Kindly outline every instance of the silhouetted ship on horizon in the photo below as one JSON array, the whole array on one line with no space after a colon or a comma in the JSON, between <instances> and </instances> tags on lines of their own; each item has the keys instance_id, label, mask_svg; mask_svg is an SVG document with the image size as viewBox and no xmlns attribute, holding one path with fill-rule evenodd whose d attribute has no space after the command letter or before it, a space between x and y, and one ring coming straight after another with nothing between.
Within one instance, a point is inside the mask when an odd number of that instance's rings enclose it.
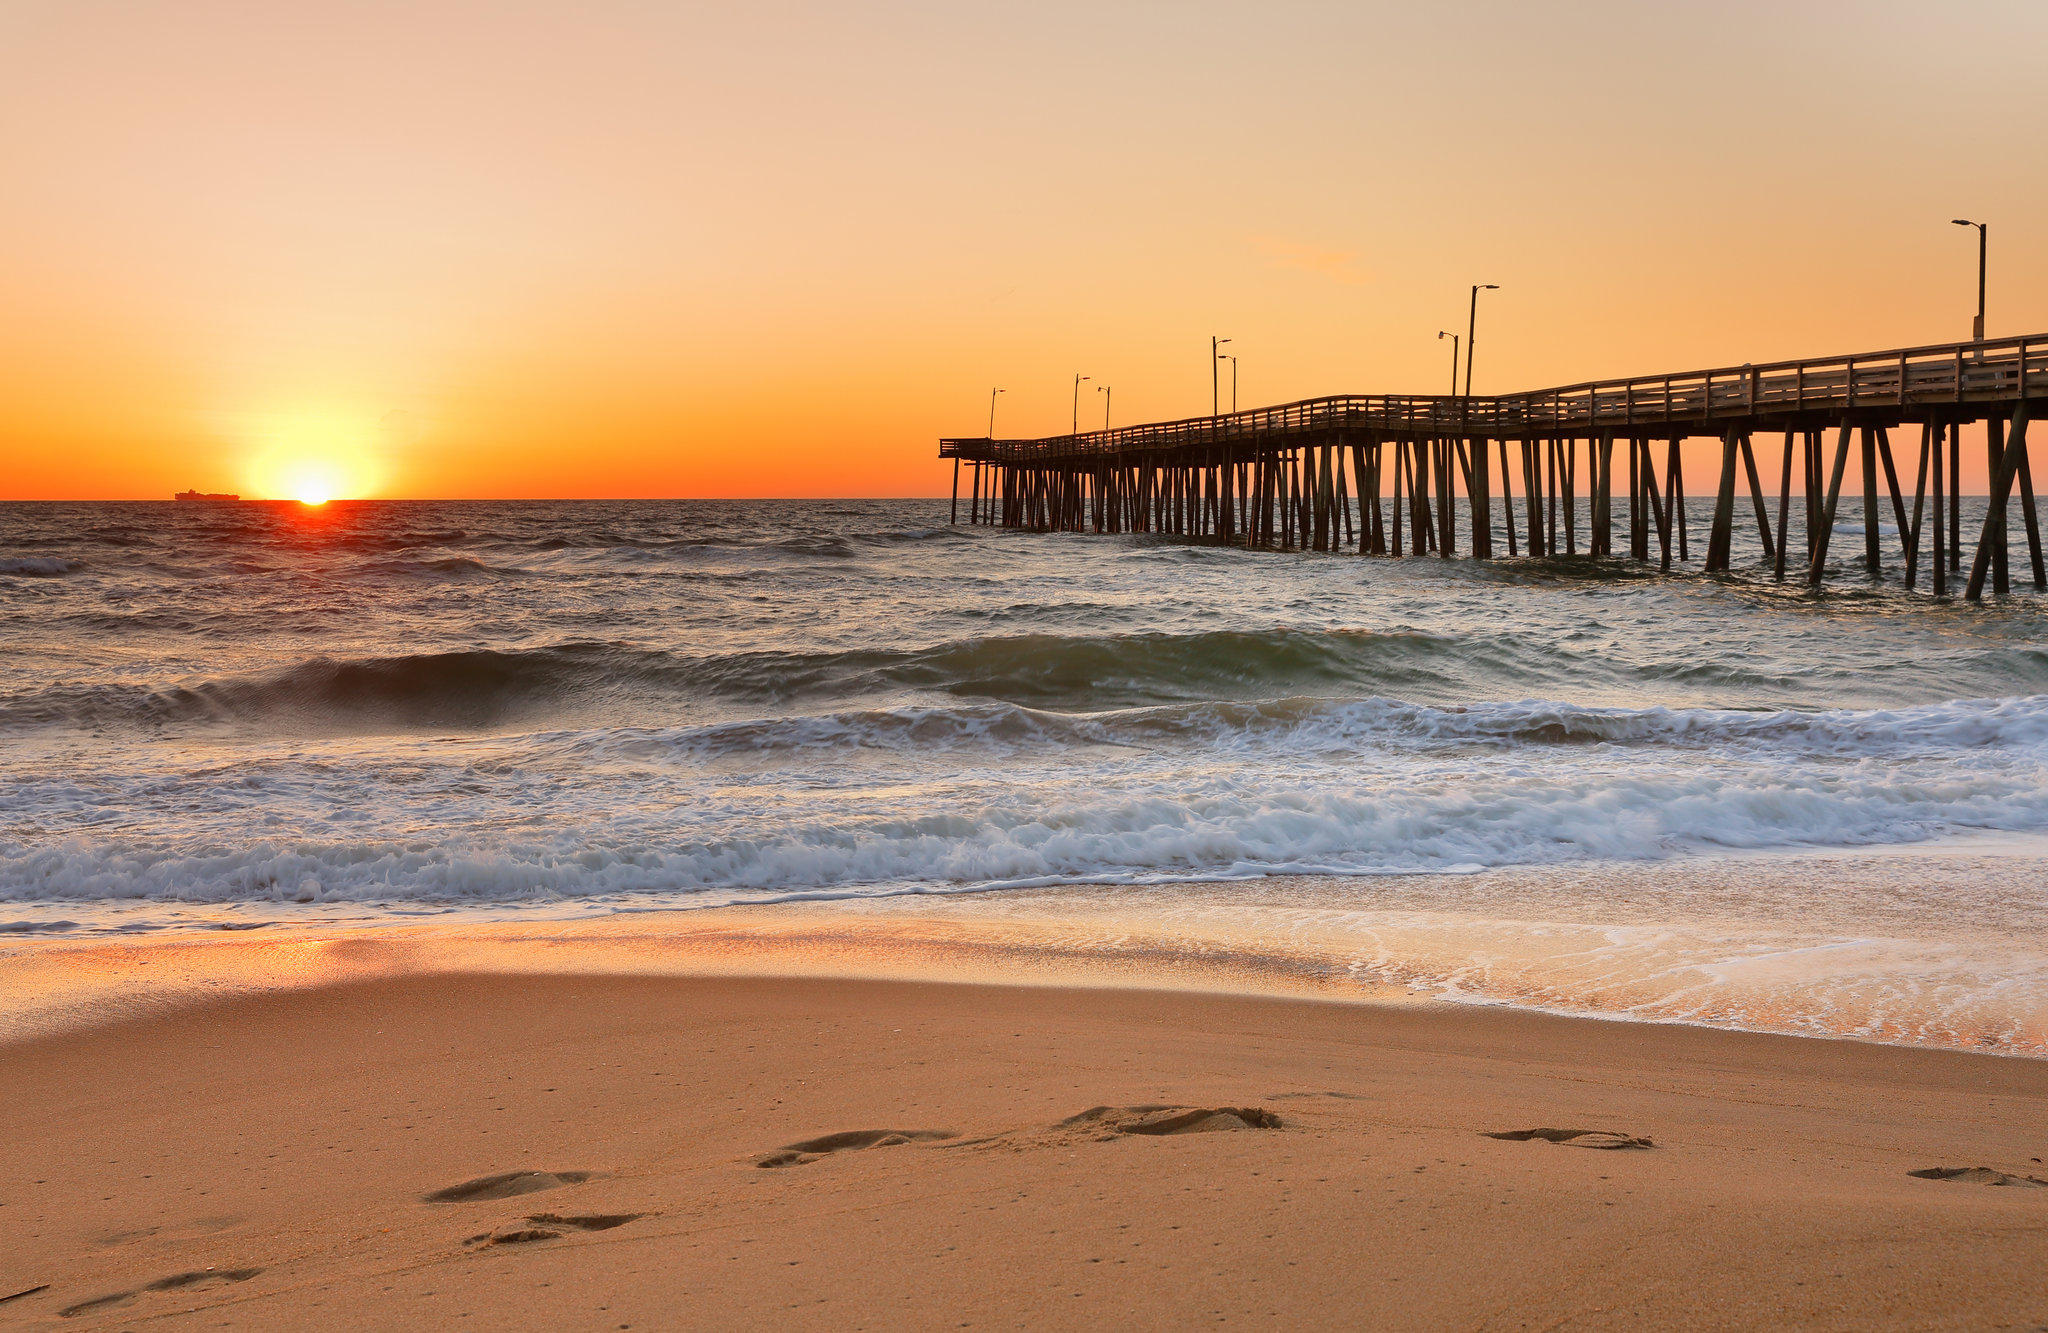
<instances>
[{"instance_id":1,"label":"silhouetted ship on horizon","mask_svg":"<svg viewBox=\"0 0 2048 1333\"><path fill-rule=\"evenodd\" d=\"M175 494L174 499L178 501L239 501L240 495L231 493L202 493L195 490L189 490Z\"/></svg>"}]
</instances>

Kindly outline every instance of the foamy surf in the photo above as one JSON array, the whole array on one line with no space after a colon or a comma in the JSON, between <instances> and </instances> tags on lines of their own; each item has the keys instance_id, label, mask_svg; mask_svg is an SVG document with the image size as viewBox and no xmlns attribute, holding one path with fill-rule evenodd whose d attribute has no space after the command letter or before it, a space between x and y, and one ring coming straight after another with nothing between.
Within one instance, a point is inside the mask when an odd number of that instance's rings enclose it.
<instances>
[{"instance_id":1,"label":"foamy surf","mask_svg":"<svg viewBox=\"0 0 2048 1333\"><path fill-rule=\"evenodd\" d=\"M2048 905L2006 869L1986 869L1962 897L1926 895L1907 871L1853 894L1861 919L1834 919L1845 891L1819 869L1765 911L1738 869L1703 880L1687 869L2037 836L2048 831L2048 627L2026 599L1988 608L1933 607L1894 588L1812 598L1765 582L1581 571L1535 561L1499 565L1282 556L1131 540L1031 542L946 528L925 505L857 504L773 513L720 505L342 505L309 519L257 505L217 515L90 506L12 529L8 556L63 571L0 580L0 616L16 649L0 697L0 933L18 950L69 938L206 925L585 918L748 905L863 914L909 903L991 921L1038 897L1194 895L1148 937L1161 949L1281 923L1272 893L1303 884L1379 944L1313 952L1315 969L1470 1000L1767 1027L1773 1002L1843 1035L1912 1030L1872 1015L1917 986L1959 1014L2025 1009L2031 953L1988 946L1935 967L1924 950L1954 936L1958 903L2048 936ZM1538 910L1544 888L1593 879L1611 891L1566 913ZM1521 901L1474 904L1503 879L1523 886Z\"/></svg>"},{"instance_id":2,"label":"foamy surf","mask_svg":"<svg viewBox=\"0 0 2048 1333\"><path fill-rule=\"evenodd\" d=\"M1592 708L1535 700L1441 708L1383 699L1214 703L1067 716L1005 705L934 706L665 729L612 729L455 740L303 743L285 757L231 741L180 749L178 761L105 776L21 766L0 807L13 821L55 824L110 810L125 818L64 839L0 837L0 901L126 899L460 903L658 897L720 904L772 895L895 892L907 885L968 888L1306 874L1358 877L1520 865L1659 860L1733 849L1869 846L2048 828L2048 699L2029 698L1817 713ZM486 825L480 808L514 817Z\"/></svg>"}]
</instances>

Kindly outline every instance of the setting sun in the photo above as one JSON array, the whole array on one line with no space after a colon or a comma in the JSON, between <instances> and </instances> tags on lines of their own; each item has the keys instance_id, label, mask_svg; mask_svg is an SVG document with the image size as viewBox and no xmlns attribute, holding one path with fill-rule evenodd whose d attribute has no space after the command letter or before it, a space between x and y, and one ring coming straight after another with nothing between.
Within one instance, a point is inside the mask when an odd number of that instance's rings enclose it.
<instances>
[{"instance_id":1,"label":"setting sun","mask_svg":"<svg viewBox=\"0 0 2048 1333\"><path fill-rule=\"evenodd\" d=\"M327 503L337 491L335 468L325 463L306 462L292 468L285 491L305 506L318 506Z\"/></svg>"},{"instance_id":2,"label":"setting sun","mask_svg":"<svg viewBox=\"0 0 2048 1333\"><path fill-rule=\"evenodd\" d=\"M258 449L245 466L249 491L260 496L293 500L316 507L334 499L357 498L378 493L383 469L372 448L361 437L366 433L345 420L314 417L310 419L275 419L257 427L270 443Z\"/></svg>"}]
</instances>

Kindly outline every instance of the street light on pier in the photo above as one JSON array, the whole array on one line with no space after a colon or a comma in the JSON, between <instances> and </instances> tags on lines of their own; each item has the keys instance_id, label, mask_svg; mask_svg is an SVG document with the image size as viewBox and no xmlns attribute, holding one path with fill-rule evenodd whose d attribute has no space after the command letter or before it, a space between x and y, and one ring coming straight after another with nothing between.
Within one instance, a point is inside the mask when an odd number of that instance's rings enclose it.
<instances>
[{"instance_id":1,"label":"street light on pier","mask_svg":"<svg viewBox=\"0 0 2048 1333\"><path fill-rule=\"evenodd\" d=\"M1478 292L1482 290L1498 290L1498 284L1474 284L1471 289L1471 303L1468 318L1468 330L1465 340L1465 397L1469 398L1471 392L1473 355L1476 347L1476 304Z\"/></svg>"},{"instance_id":2,"label":"street light on pier","mask_svg":"<svg viewBox=\"0 0 2048 1333\"><path fill-rule=\"evenodd\" d=\"M1974 341L1982 342L1985 337L1986 266L1988 243L1988 224L1962 219L1952 219L1952 225L1977 228L1979 234L1978 293L1977 310L1973 332Z\"/></svg>"},{"instance_id":3,"label":"street light on pier","mask_svg":"<svg viewBox=\"0 0 2048 1333\"><path fill-rule=\"evenodd\" d=\"M1080 385L1092 378L1077 374L1074 381L1072 427L1070 433L1078 435L1078 393Z\"/></svg>"},{"instance_id":4,"label":"street light on pier","mask_svg":"<svg viewBox=\"0 0 2048 1333\"><path fill-rule=\"evenodd\" d=\"M1450 396L1456 398L1458 390L1458 376L1460 336L1454 333L1440 330L1437 334L1439 340L1448 337L1453 341L1453 354L1451 368Z\"/></svg>"},{"instance_id":5,"label":"street light on pier","mask_svg":"<svg viewBox=\"0 0 2048 1333\"><path fill-rule=\"evenodd\" d=\"M1104 402L1104 430L1108 431L1110 427L1110 417L1112 386L1104 385L1098 385L1097 390L1105 395Z\"/></svg>"},{"instance_id":6,"label":"street light on pier","mask_svg":"<svg viewBox=\"0 0 2048 1333\"><path fill-rule=\"evenodd\" d=\"M989 413L988 434L987 438L993 441L994 437L993 427L994 425L997 396L1006 390L1000 388L992 388Z\"/></svg>"},{"instance_id":7,"label":"street light on pier","mask_svg":"<svg viewBox=\"0 0 2048 1333\"><path fill-rule=\"evenodd\" d=\"M1238 356L1232 355L1228 358L1232 366L1232 409L1234 415L1238 410L1238 376L1237 372Z\"/></svg>"},{"instance_id":8,"label":"street light on pier","mask_svg":"<svg viewBox=\"0 0 2048 1333\"><path fill-rule=\"evenodd\" d=\"M1219 362L1225 357L1220 351L1220 347L1231 342L1229 338L1219 338L1212 336L1212 416L1220 414Z\"/></svg>"}]
</instances>

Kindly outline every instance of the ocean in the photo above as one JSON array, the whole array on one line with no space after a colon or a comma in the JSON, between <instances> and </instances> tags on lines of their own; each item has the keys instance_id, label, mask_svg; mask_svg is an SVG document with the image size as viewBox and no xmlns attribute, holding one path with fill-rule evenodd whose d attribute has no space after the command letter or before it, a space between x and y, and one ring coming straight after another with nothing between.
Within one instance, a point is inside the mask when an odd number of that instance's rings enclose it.
<instances>
[{"instance_id":1,"label":"ocean","mask_svg":"<svg viewBox=\"0 0 2048 1333\"><path fill-rule=\"evenodd\" d=\"M897 916L942 895L949 920L1057 922L1080 953L1130 932L1207 951L1284 937L1297 964L1466 1001L2048 1055L2048 620L2031 592L1976 607L1835 577L1819 596L1755 569L1715 578L1582 559L1455 561L1240 551L1144 536L1032 535L948 524L944 501L8 504L0 512L0 950L174 931L566 918L798 900ZM1860 559L1860 529L1844 524L1834 554Z\"/></svg>"}]
</instances>

